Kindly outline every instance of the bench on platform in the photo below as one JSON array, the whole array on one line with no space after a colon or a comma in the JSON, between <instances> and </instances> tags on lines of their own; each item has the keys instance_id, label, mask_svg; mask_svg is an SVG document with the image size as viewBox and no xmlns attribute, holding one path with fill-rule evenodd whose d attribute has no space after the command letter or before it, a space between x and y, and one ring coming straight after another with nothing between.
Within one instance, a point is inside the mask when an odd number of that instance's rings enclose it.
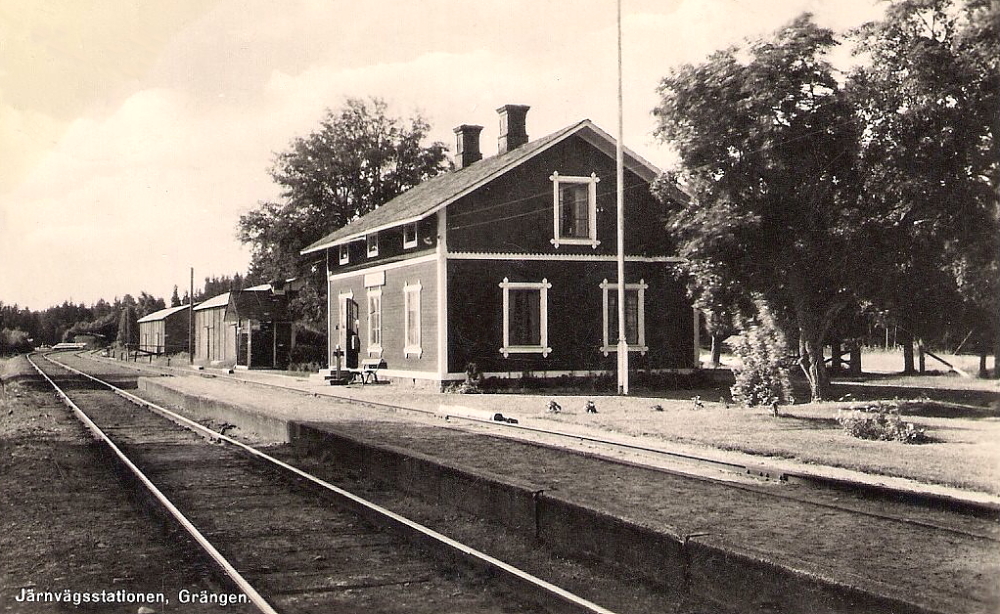
<instances>
[{"instance_id":1,"label":"bench on platform","mask_svg":"<svg viewBox=\"0 0 1000 614\"><path fill-rule=\"evenodd\" d=\"M387 368L384 360L380 358L371 358L369 359L362 359L360 363L360 368L356 370L352 370L353 375L360 378L361 384L374 383L378 383L378 370Z\"/></svg>"}]
</instances>

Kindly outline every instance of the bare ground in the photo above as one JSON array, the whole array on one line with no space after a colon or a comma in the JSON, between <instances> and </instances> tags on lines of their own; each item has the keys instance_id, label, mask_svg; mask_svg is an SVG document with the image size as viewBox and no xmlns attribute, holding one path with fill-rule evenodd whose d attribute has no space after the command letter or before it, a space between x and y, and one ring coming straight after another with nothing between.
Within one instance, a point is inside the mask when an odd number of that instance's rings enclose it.
<instances>
[{"instance_id":1,"label":"bare ground","mask_svg":"<svg viewBox=\"0 0 1000 614\"><path fill-rule=\"evenodd\" d=\"M67 611L136 613L143 603L119 603L137 594L162 593L169 603L146 604L156 612L219 612L219 605L178 604L178 590L231 593L230 589L215 585L183 532L168 529L145 513L140 503L129 498L114 473L103 463L97 445L54 395L8 379L0 394L0 611L17 613ZM25 601L25 591L52 592L81 602L77 605ZM115 602L85 603L101 592L114 593ZM245 612L240 606L230 605L226 611ZM7 378L17 374L7 365Z\"/></svg>"}]
</instances>

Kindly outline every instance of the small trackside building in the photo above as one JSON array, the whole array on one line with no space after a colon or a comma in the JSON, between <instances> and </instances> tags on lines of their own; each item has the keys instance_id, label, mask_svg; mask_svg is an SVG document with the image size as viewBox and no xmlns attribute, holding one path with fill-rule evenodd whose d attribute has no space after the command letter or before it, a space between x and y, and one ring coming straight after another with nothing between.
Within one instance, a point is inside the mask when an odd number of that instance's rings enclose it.
<instances>
[{"instance_id":1,"label":"small trackside building","mask_svg":"<svg viewBox=\"0 0 1000 614\"><path fill-rule=\"evenodd\" d=\"M284 369L288 367L294 341L292 324L288 309L289 302L296 294L302 284L291 281L279 285L265 284L240 290L223 293L198 304L195 309L195 362L242 368Z\"/></svg>"},{"instance_id":2,"label":"small trackside building","mask_svg":"<svg viewBox=\"0 0 1000 614\"><path fill-rule=\"evenodd\" d=\"M303 254L325 253L328 276L329 365L342 350L346 367L355 368L362 359L384 360L380 376L440 386L463 378L471 363L486 376L519 377L525 374L541 377L613 373L616 368L618 315L615 140L587 119L529 143L525 123L528 106L506 105L500 109L499 154L484 160L479 148L481 126L463 125L457 128L456 170L428 180L304 249ZM663 227L664 207L649 191L660 170L626 149L625 164L625 318L631 370L683 371L697 367L697 323L683 285L674 275L679 259L673 256ZM688 197L676 189L678 201Z\"/></svg>"},{"instance_id":3,"label":"small trackside building","mask_svg":"<svg viewBox=\"0 0 1000 614\"><path fill-rule=\"evenodd\" d=\"M294 343L292 322L288 311L289 301L297 292L298 284L285 284L280 287L266 284L231 293L225 321L236 324L237 345L236 368L256 368L285 369L289 366L292 347Z\"/></svg>"},{"instance_id":4,"label":"small trackside building","mask_svg":"<svg viewBox=\"0 0 1000 614\"><path fill-rule=\"evenodd\" d=\"M138 320L139 328L139 350L151 354L174 354L188 351L189 340L190 310L190 304L163 309L149 314Z\"/></svg>"},{"instance_id":5,"label":"small trackside building","mask_svg":"<svg viewBox=\"0 0 1000 614\"><path fill-rule=\"evenodd\" d=\"M194 340L195 344L194 361L204 364L215 364L229 366L235 366L237 336L235 322L227 321L226 316L232 292L226 292L210 298L194 306Z\"/></svg>"}]
</instances>

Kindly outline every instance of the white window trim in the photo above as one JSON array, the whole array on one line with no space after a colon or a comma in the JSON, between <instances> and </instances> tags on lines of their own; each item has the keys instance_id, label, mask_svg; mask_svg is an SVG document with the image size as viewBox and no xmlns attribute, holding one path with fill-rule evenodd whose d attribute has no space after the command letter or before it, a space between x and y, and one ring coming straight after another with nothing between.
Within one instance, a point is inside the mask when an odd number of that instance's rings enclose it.
<instances>
[{"instance_id":1,"label":"white window trim","mask_svg":"<svg viewBox=\"0 0 1000 614\"><path fill-rule=\"evenodd\" d=\"M548 344L547 331L547 291L553 286L544 278L539 282L510 282L506 276L499 285L503 291L503 345L499 350L506 359L510 354L521 353L541 353L544 358L553 350ZM509 293L511 289L535 289L540 291L540 307L539 311L540 327L540 344L536 346L511 346L510 341L510 306Z\"/></svg>"},{"instance_id":2,"label":"white window trim","mask_svg":"<svg viewBox=\"0 0 1000 614\"><path fill-rule=\"evenodd\" d=\"M341 351L346 351L346 347L340 347L339 339L344 333L348 324L347 319L347 312L345 309L345 299L354 300L354 294L353 289L338 291L338 307L337 332L337 336L333 346L339 347Z\"/></svg>"},{"instance_id":3,"label":"white window trim","mask_svg":"<svg viewBox=\"0 0 1000 614\"><path fill-rule=\"evenodd\" d=\"M328 338L328 352L329 368L333 369L336 358L336 351L345 352L342 356L346 357L346 347L341 345L341 335L345 334L347 318L346 317L347 313L345 309L345 299L349 299L353 300L354 296L353 288L346 290L340 290L337 295L337 300L336 323L330 322ZM328 315L332 320L333 312L328 303ZM330 292L328 298L332 303L332 292Z\"/></svg>"},{"instance_id":4,"label":"white window trim","mask_svg":"<svg viewBox=\"0 0 1000 614\"><path fill-rule=\"evenodd\" d=\"M372 298L378 298L378 303L379 307L378 312L379 327L380 337L383 328L382 317L382 286L369 288L367 294L368 321L367 352L371 357L382 358L383 346L380 339L379 343L373 342L373 336L371 302Z\"/></svg>"},{"instance_id":5,"label":"white window trim","mask_svg":"<svg viewBox=\"0 0 1000 614\"><path fill-rule=\"evenodd\" d=\"M369 258L378 256L379 252L379 236L377 232L365 235L366 245L366 253Z\"/></svg>"},{"instance_id":6,"label":"white window trim","mask_svg":"<svg viewBox=\"0 0 1000 614\"><path fill-rule=\"evenodd\" d=\"M418 231L418 225L417 221L403 226L403 248L406 249L417 247L419 242ZM413 236L413 241L406 241L406 233L408 228L412 228Z\"/></svg>"},{"instance_id":7,"label":"white window trim","mask_svg":"<svg viewBox=\"0 0 1000 614\"><path fill-rule=\"evenodd\" d=\"M345 243L338 246L338 261L340 265L347 265L350 261L350 251L349 244Z\"/></svg>"},{"instance_id":8,"label":"white window trim","mask_svg":"<svg viewBox=\"0 0 1000 614\"><path fill-rule=\"evenodd\" d=\"M600 285L602 292L602 309L603 329L601 350L606 357L611 353L617 353L617 331L615 331L614 338L610 338L608 309L609 305L609 292L617 292L620 284L610 283L605 278ZM638 290L638 345L628 345L628 352L639 352L644 355L649 349L646 343L645 334L644 295L648 286L642 278L638 283L626 283L625 290Z\"/></svg>"},{"instance_id":9,"label":"white window trim","mask_svg":"<svg viewBox=\"0 0 1000 614\"><path fill-rule=\"evenodd\" d=\"M422 355L421 314L421 296L422 284L418 281L414 284L404 283L404 310L403 314L404 332L404 357L414 356L419 359ZM408 344L410 333L407 315L412 301L416 300L416 339L417 343L414 345Z\"/></svg>"},{"instance_id":10,"label":"white window trim","mask_svg":"<svg viewBox=\"0 0 1000 614\"><path fill-rule=\"evenodd\" d=\"M553 183L553 238L549 240L556 249L561 245L589 245L595 249L600 243L597 237L597 200L596 196L597 184L600 180L594 172L589 176L564 176L555 171L549 178ZM589 184L588 195L589 223L589 238L565 237L560 236L560 183Z\"/></svg>"}]
</instances>

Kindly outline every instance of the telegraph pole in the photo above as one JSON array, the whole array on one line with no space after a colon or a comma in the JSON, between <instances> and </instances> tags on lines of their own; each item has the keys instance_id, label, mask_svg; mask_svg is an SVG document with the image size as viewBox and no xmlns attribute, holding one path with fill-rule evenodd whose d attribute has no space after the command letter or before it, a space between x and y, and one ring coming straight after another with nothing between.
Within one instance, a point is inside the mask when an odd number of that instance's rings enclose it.
<instances>
[{"instance_id":1,"label":"telegraph pole","mask_svg":"<svg viewBox=\"0 0 1000 614\"><path fill-rule=\"evenodd\" d=\"M190 272L189 311L189 328L188 332L189 360L189 364L193 366L194 349L195 351L193 335L194 327L193 299L194 295L194 270L191 266Z\"/></svg>"},{"instance_id":2,"label":"telegraph pole","mask_svg":"<svg viewBox=\"0 0 1000 614\"><path fill-rule=\"evenodd\" d=\"M626 336L625 307L626 285L625 272L624 221L624 163L623 140L624 136L623 123L622 32L622 23L621 0L617 0L617 49L618 71L618 134L616 150L616 186L617 208L617 232L618 322L618 393L627 396L629 392L628 361L628 349Z\"/></svg>"}]
</instances>

